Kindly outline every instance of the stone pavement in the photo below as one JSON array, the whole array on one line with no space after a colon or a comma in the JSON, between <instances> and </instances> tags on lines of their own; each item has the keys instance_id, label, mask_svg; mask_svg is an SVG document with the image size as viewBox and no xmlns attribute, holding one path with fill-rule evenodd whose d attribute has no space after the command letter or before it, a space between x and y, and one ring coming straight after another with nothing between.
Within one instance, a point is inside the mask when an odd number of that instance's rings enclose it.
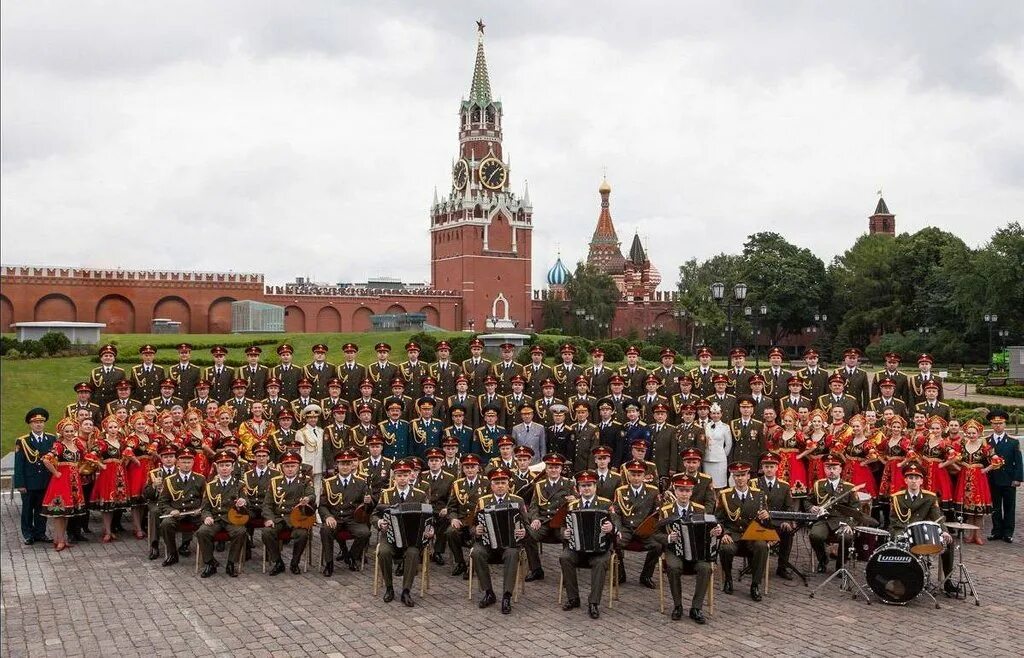
<instances>
[{"instance_id":1,"label":"stone pavement","mask_svg":"<svg viewBox=\"0 0 1024 658\"><path fill-rule=\"evenodd\" d=\"M716 594L716 611L702 628L687 619L674 623L658 612L657 593L635 583L641 557L627 554L629 578L614 609L608 610L606 593L600 621L591 621L583 610L562 612L555 602L558 579L557 551L549 547L543 558L547 580L530 584L509 618L501 615L497 606L481 611L467 599L466 581L448 575L450 567L433 567L431 589L423 599L414 591L415 609L371 597L372 562L362 574L341 570L328 580L313 570L298 577L287 573L271 578L261 573L257 553L238 579L222 574L202 581L192 573L193 558L168 569L145 559L147 542L128 539L105 545L94 540L58 554L46 545L23 546L18 537L18 498L0 497L2 598L2 656L192 656L403 655L546 656L632 653L647 656L678 656L684 652L704 656L770 655L774 656L923 655L942 651L942 655L1017 656L1024 619L1024 551L1021 543L968 546L966 553L982 596L982 605L940 597L941 610L920 599L905 607L858 603L831 585L811 600L801 583L771 579L765 601L756 604L747 597L747 582L737 583L735 595ZM807 545L801 538L794 562L807 564ZM684 578L684 599L692 591L692 578ZM585 598L588 579L580 578Z\"/></svg>"}]
</instances>

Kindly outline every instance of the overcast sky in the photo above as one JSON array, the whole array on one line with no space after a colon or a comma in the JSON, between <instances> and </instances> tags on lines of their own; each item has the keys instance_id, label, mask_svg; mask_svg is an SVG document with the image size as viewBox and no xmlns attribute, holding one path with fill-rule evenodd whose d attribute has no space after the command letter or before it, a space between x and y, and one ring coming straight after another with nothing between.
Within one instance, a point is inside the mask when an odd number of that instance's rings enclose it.
<instances>
[{"instance_id":1,"label":"overcast sky","mask_svg":"<svg viewBox=\"0 0 1024 658\"><path fill-rule=\"evenodd\" d=\"M937 225L979 246L1000 226L1024 214L1024 3L1014 2L508 2L238 2L4 2L2 6L2 263L264 272L271 283L306 275L322 281L358 281L377 274L429 281L428 212L434 188L447 192L457 144L457 107L469 90L476 44L475 19L483 16L492 89L504 105L504 141L516 192L527 179L534 208L534 288L539 288L559 249L568 266L583 258L599 212L598 184L607 167L613 216L625 252L638 230L670 288L684 259L740 250L745 235L773 229L828 261L865 232L881 188L901 232Z\"/></svg>"}]
</instances>

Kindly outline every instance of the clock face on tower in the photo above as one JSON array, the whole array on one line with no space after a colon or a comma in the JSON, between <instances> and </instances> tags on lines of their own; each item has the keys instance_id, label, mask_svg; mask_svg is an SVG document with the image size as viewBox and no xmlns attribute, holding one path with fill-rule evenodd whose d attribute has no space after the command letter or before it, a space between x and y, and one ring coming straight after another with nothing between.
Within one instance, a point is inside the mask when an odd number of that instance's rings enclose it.
<instances>
[{"instance_id":1,"label":"clock face on tower","mask_svg":"<svg viewBox=\"0 0 1024 658\"><path fill-rule=\"evenodd\" d=\"M488 157L480 163L479 171L480 181L487 189L498 190L504 186L507 176L507 172L502 162L496 158L492 157Z\"/></svg>"},{"instance_id":2,"label":"clock face on tower","mask_svg":"<svg viewBox=\"0 0 1024 658\"><path fill-rule=\"evenodd\" d=\"M469 176L469 167L467 162L463 159L458 161L453 168L453 183L455 188L459 190L465 189Z\"/></svg>"}]
</instances>

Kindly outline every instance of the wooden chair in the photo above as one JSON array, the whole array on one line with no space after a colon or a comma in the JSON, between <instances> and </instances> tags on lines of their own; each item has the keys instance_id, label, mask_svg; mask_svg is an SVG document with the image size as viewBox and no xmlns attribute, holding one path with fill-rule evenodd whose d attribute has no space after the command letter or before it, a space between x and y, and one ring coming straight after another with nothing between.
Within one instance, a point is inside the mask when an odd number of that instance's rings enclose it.
<instances>
[{"instance_id":1,"label":"wooden chair","mask_svg":"<svg viewBox=\"0 0 1024 658\"><path fill-rule=\"evenodd\" d=\"M615 597L613 594L615 585L617 582L616 573L617 575L617 557L613 549L609 559L608 574L609 581L607 586L609 590L608 608L613 610ZM560 568L559 585L557 603L561 604L564 591L564 576ZM589 560L588 563L577 568L590 568Z\"/></svg>"},{"instance_id":2,"label":"wooden chair","mask_svg":"<svg viewBox=\"0 0 1024 658\"><path fill-rule=\"evenodd\" d=\"M664 555L658 559L659 605L660 614L665 614L665 609L664 580L667 572L667 568L665 564ZM719 567L716 559L711 564L708 589L707 595L709 608L709 615L714 615L715 575Z\"/></svg>"},{"instance_id":3,"label":"wooden chair","mask_svg":"<svg viewBox=\"0 0 1024 658\"><path fill-rule=\"evenodd\" d=\"M527 561L525 549L521 547L518 549L516 578L513 593L513 602L518 602L520 594L525 594L525 575L527 568L526 563ZM473 569L474 561L472 553L470 551L468 563L469 576L468 581L468 599L473 600L473 585L474 571ZM503 564L499 553L496 558L492 558L488 563L490 565Z\"/></svg>"},{"instance_id":4,"label":"wooden chair","mask_svg":"<svg viewBox=\"0 0 1024 658\"><path fill-rule=\"evenodd\" d=\"M433 546L429 543L420 549L421 553L420 578L421 582L420 595L422 598L429 589L429 575L430 551ZM381 543L379 540L374 551L374 566L373 587L372 592L375 597L378 593L380 584L384 581L380 571L379 550Z\"/></svg>"}]
</instances>

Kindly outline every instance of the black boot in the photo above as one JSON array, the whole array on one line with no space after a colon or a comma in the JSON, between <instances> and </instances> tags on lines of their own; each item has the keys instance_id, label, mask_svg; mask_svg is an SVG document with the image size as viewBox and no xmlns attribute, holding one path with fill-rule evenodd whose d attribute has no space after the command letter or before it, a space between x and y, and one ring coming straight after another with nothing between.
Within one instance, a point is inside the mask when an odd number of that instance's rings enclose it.
<instances>
[{"instance_id":1,"label":"black boot","mask_svg":"<svg viewBox=\"0 0 1024 658\"><path fill-rule=\"evenodd\" d=\"M494 604L497 600L493 590L487 590L479 602L478 607L482 609L490 606Z\"/></svg>"},{"instance_id":2,"label":"black boot","mask_svg":"<svg viewBox=\"0 0 1024 658\"><path fill-rule=\"evenodd\" d=\"M456 563L451 573L452 576L456 576L468 573L467 572L467 565L464 563Z\"/></svg>"},{"instance_id":3,"label":"black boot","mask_svg":"<svg viewBox=\"0 0 1024 658\"><path fill-rule=\"evenodd\" d=\"M724 579L723 590L724 594L733 594L733 584L731 576L731 573L726 575Z\"/></svg>"},{"instance_id":4,"label":"black boot","mask_svg":"<svg viewBox=\"0 0 1024 658\"><path fill-rule=\"evenodd\" d=\"M701 609L691 608L689 612L689 617L693 620L698 624L702 625L706 624L706 619Z\"/></svg>"},{"instance_id":5,"label":"black boot","mask_svg":"<svg viewBox=\"0 0 1024 658\"><path fill-rule=\"evenodd\" d=\"M676 621L681 620L683 616L683 605L676 605L673 609L671 615L671 620Z\"/></svg>"},{"instance_id":6,"label":"black boot","mask_svg":"<svg viewBox=\"0 0 1024 658\"><path fill-rule=\"evenodd\" d=\"M162 567L168 567L175 564L179 562L179 557L175 554L171 554L166 557L162 563Z\"/></svg>"},{"instance_id":7,"label":"black boot","mask_svg":"<svg viewBox=\"0 0 1024 658\"><path fill-rule=\"evenodd\" d=\"M400 598L401 602L407 607L414 607L414 603L409 589L403 589Z\"/></svg>"},{"instance_id":8,"label":"black boot","mask_svg":"<svg viewBox=\"0 0 1024 658\"><path fill-rule=\"evenodd\" d=\"M158 559L160 555L159 546L159 542L152 542L148 557L149 560L153 560Z\"/></svg>"},{"instance_id":9,"label":"black boot","mask_svg":"<svg viewBox=\"0 0 1024 658\"><path fill-rule=\"evenodd\" d=\"M394 588L391 586L385 587L385 592L383 596L383 601L388 603L394 600L395 596Z\"/></svg>"},{"instance_id":10,"label":"black boot","mask_svg":"<svg viewBox=\"0 0 1024 658\"><path fill-rule=\"evenodd\" d=\"M580 607L580 598L569 598L566 602L562 607L562 611L568 611Z\"/></svg>"},{"instance_id":11,"label":"black boot","mask_svg":"<svg viewBox=\"0 0 1024 658\"><path fill-rule=\"evenodd\" d=\"M325 577L329 577L333 575L335 565L334 560L328 560L325 564L322 570L322 575Z\"/></svg>"},{"instance_id":12,"label":"black boot","mask_svg":"<svg viewBox=\"0 0 1024 658\"><path fill-rule=\"evenodd\" d=\"M273 565L269 573L270 576L275 576L279 574L284 572L285 566L283 560L278 559Z\"/></svg>"},{"instance_id":13,"label":"black boot","mask_svg":"<svg viewBox=\"0 0 1024 658\"><path fill-rule=\"evenodd\" d=\"M512 594L509 592L504 592L501 603L501 610L502 614L510 614L512 606Z\"/></svg>"},{"instance_id":14,"label":"black boot","mask_svg":"<svg viewBox=\"0 0 1024 658\"><path fill-rule=\"evenodd\" d=\"M588 614L591 619L598 619L600 616L598 604L589 603L588 606Z\"/></svg>"},{"instance_id":15,"label":"black boot","mask_svg":"<svg viewBox=\"0 0 1024 658\"><path fill-rule=\"evenodd\" d=\"M760 585L755 583L751 585L750 592L750 597L753 601L757 602L761 601L763 597L761 591Z\"/></svg>"},{"instance_id":16,"label":"black boot","mask_svg":"<svg viewBox=\"0 0 1024 658\"><path fill-rule=\"evenodd\" d=\"M545 576L544 572L542 568L536 568L538 569L531 570L524 579L525 582L532 582L538 580L543 580Z\"/></svg>"},{"instance_id":17,"label":"black boot","mask_svg":"<svg viewBox=\"0 0 1024 658\"><path fill-rule=\"evenodd\" d=\"M238 577L238 571L234 562L229 561L226 565L225 572L231 577Z\"/></svg>"},{"instance_id":18,"label":"black boot","mask_svg":"<svg viewBox=\"0 0 1024 658\"><path fill-rule=\"evenodd\" d=\"M186 541L182 541L178 547L178 551L179 555L184 556L190 556L191 554L190 546L190 542Z\"/></svg>"},{"instance_id":19,"label":"black boot","mask_svg":"<svg viewBox=\"0 0 1024 658\"><path fill-rule=\"evenodd\" d=\"M200 578L206 578L210 577L217 573L217 568L212 560L207 562L204 568L201 573Z\"/></svg>"}]
</instances>

